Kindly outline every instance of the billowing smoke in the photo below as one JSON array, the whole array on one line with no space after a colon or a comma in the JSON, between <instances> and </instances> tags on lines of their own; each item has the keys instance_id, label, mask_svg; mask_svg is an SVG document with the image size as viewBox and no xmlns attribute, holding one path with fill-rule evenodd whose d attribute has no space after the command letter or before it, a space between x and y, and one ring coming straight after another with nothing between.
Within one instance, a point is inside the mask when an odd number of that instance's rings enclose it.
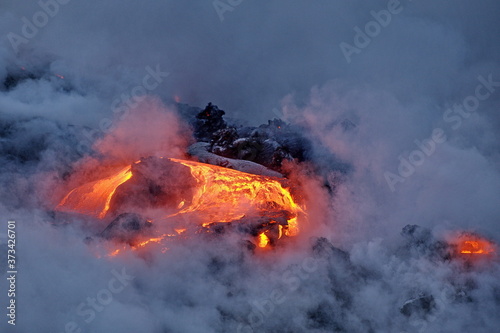
<instances>
[{"instance_id":1,"label":"billowing smoke","mask_svg":"<svg viewBox=\"0 0 500 333\"><path fill-rule=\"evenodd\" d=\"M500 45L499 4L492 0L479 2L411 0L349 1L266 1L224 0L189 2L78 1L48 0L25 2L6 0L0 6L0 240L2 279L0 294L7 295L11 287L7 221L16 221L15 267L17 271L14 296L2 297L2 332L22 332L496 332L500 324L500 268L496 254L461 256L454 243L463 234L499 244L500 150ZM187 158L196 140L205 140L195 126L204 120L196 117L210 101L225 111L224 122L210 124L222 130L214 144L201 144L208 162L218 153L227 165L249 169L249 159L286 176L306 203L307 220L298 236L286 238L272 249L258 252L238 232L184 233L166 246L155 245L108 256L115 243L102 233L106 226L99 219L55 210L56 206L71 189L109 174L110 170L149 157ZM15 318L7 316L11 300L15 298ZM259 127L273 117L283 119ZM470 252L479 251L471 242Z\"/></svg>"}]
</instances>

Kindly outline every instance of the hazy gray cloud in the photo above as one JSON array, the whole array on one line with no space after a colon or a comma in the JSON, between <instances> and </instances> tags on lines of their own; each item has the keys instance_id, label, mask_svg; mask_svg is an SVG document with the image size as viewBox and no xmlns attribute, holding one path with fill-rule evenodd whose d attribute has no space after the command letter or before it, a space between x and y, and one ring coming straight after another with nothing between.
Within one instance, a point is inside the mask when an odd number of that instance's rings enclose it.
<instances>
[{"instance_id":1,"label":"hazy gray cloud","mask_svg":"<svg viewBox=\"0 0 500 333\"><path fill-rule=\"evenodd\" d=\"M70 332L74 322L84 332L281 332L420 332L495 331L499 325L500 291L498 262L465 268L460 261L435 259L438 243L426 238L424 246L399 234L406 224L423 225L437 241L453 230L474 230L499 243L500 127L500 45L499 4L492 0L477 2L460 1L400 0L401 11L347 62L340 46L343 41L354 45L358 26L363 31L375 13L388 8L389 1L232 1L222 20L212 1L60 1L23 2L8 0L0 4L0 218L16 220L19 226L19 331ZM257 125L277 115L275 109L313 141L316 161L334 194L328 195L323 179L304 183L305 191L311 198L308 232L273 252L259 257L248 253L234 234L213 238L201 235L174 242L168 251L130 251L114 258L96 258L95 251L110 244L83 242L97 228L82 218L51 214L74 171L100 160L99 152L117 159L141 158L140 154L180 154L189 137L171 105L175 95L184 103L201 107L210 101L224 109L228 116ZM77 307L107 288L114 271L125 269L134 277L133 281L87 323ZM402 158L407 159L438 128L447 138L392 191L383 173L397 173ZM129 120L120 121L116 101L143 84L148 67L167 73L147 98L130 109ZM491 76L490 95L456 127L443 115L475 93L479 77ZM350 166L349 172L342 174L326 163L332 156ZM103 119L109 119L115 131L112 135L100 129ZM313 239L324 236L347 254ZM301 265L312 257L318 265L308 272ZM286 301L272 300L271 294L282 293ZM430 299L428 313L417 303ZM406 316L399 309L406 303L412 313ZM45 5L51 5L52 12L43 16ZM7 87L13 75L20 80ZM22 37L12 44L12 34Z\"/></svg>"}]
</instances>

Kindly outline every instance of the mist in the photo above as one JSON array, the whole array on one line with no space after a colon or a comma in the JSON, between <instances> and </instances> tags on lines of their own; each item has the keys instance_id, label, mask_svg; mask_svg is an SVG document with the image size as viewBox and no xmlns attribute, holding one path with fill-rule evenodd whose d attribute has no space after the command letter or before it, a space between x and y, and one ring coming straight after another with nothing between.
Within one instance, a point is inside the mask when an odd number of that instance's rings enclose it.
<instances>
[{"instance_id":1,"label":"mist","mask_svg":"<svg viewBox=\"0 0 500 333\"><path fill-rule=\"evenodd\" d=\"M5 0L0 6L0 191L2 294L7 293L7 220L16 220L18 270L16 326L8 324L4 314L0 326L8 332L393 332L495 332L500 324L499 258L471 263L451 257L447 241L455 232L474 232L497 244L500 240L500 113L500 30L498 1L428 1L266 1L226 0L187 2L169 1L43 1L33 3ZM233 124L256 126L280 117L312 143L305 162L290 167L289 179L299 185L307 204L308 221L301 234L267 253L252 253L236 234L210 235L198 234L171 242L166 250L158 246L113 257L105 256L111 243L95 237L96 225L92 219L53 212L68 191L113 166L151 156L184 158L194 140L187 107L203 108L210 101L226 112L225 118Z\"/></svg>"}]
</instances>

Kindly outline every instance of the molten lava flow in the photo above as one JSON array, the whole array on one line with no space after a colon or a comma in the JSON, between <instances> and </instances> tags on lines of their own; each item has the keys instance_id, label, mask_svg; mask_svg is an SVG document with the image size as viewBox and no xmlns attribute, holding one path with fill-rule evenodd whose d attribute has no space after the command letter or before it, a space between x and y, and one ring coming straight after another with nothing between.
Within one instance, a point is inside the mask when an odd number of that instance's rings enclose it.
<instances>
[{"instance_id":1,"label":"molten lava flow","mask_svg":"<svg viewBox=\"0 0 500 333\"><path fill-rule=\"evenodd\" d=\"M459 245L459 250L461 254L491 254L495 252L494 245L490 242L484 239L477 237L468 237L464 237L460 240Z\"/></svg>"},{"instance_id":2,"label":"molten lava flow","mask_svg":"<svg viewBox=\"0 0 500 333\"><path fill-rule=\"evenodd\" d=\"M268 237L264 234L266 233L262 233L258 235L258 247L263 248L267 247L268 246L270 241Z\"/></svg>"},{"instance_id":3,"label":"molten lava flow","mask_svg":"<svg viewBox=\"0 0 500 333\"><path fill-rule=\"evenodd\" d=\"M196 221L209 232L208 226L214 223L237 222L247 223L261 234L256 239L259 247L266 247L273 243L271 239L280 239L282 235L295 236L299 231L298 222L299 214L304 211L294 200L289 190L282 185L283 179L257 175L212 165L191 161L175 159L169 159L170 167L186 169L186 177L192 177L192 180L171 178L165 185L158 183L158 187L164 186L165 190L190 188L189 195L177 197L179 201L166 201L159 208L169 205L173 206L164 208L171 214L160 220L168 224L169 218L177 216L187 217L185 221ZM112 200L116 193L123 197L128 195L126 187L119 187L129 180L137 182L134 166L127 166L108 177L88 183L74 189L63 198L55 210L74 212L88 215L101 219L108 217L119 211L120 201ZM164 235L157 237L137 242L132 248L144 247L148 244L161 242L165 237L175 235ZM178 236L185 232L187 225L178 225L175 231ZM120 251L115 251L110 255L117 255ZM146 178L146 184L149 184L150 178ZM144 190L147 194L149 189L145 186ZM147 163L139 161L134 164ZM145 184L140 182L134 184ZM172 214L172 210L177 212Z\"/></svg>"},{"instance_id":4,"label":"molten lava flow","mask_svg":"<svg viewBox=\"0 0 500 333\"><path fill-rule=\"evenodd\" d=\"M109 210L111 200L117 188L132 177L131 166L127 166L115 174L106 178L85 184L79 187L74 189L65 196L55 210L76 212L100 218L104 218Z\"/></svg>"},{"instance_id":5,"label":"molten lava flow","mask_svg":"<svg viewBox=\"0 0 500 333\"><path fill-rule=\"evenodd\" d=\"M158 243L162 241L164 238L168 236L173 236L171 235L165 234L159 237L156 237L148 239L144 241L140 242L132 247L132 248L137 249L135 248L143 247L152 242L154 243Z\"/></svg>"},{"instance_id":6,"label":"molten lava flow","mask_svg":"<svg viewBox=\"0 0 500 333\"><path fill-rule=\"evenodd\" d=\"M299 230L297 220L298 213L303 211L299 205L293 199L288 189L284 188L278 180L269 177L251 174L217 166L197 162L174 159L169 160L189 167L192 175L196 180L198 184L190 205L182 209L175 215L194 212L198 212L203 221L203 227L213 222L230 222L240 219L250 213L265 216L266 212L283 210L289 212L292 216L288 221L288 226L285 230L285 236L295 236Z\"/></svg>"}]
</instances>

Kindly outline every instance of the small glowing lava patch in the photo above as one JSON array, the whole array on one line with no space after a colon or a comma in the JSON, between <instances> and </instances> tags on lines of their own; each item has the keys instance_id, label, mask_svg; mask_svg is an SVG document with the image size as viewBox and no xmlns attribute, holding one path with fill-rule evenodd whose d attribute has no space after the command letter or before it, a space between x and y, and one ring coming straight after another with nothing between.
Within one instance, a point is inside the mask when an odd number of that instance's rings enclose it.
<instances>
[{"instance_id":1,"label":"small glowing lava patch","mask_svg":"<svg viewBox=\"0 0 500 333\"><path fill-rule=\"evenodd\" d=\"M463 255L491 255L495 254L496 250L496 245L491 241L485 238L473 233L462 233L456 237L456 239L452 242L457 245L457 250L458 254Z\"/></svg>"}]
</instances>

